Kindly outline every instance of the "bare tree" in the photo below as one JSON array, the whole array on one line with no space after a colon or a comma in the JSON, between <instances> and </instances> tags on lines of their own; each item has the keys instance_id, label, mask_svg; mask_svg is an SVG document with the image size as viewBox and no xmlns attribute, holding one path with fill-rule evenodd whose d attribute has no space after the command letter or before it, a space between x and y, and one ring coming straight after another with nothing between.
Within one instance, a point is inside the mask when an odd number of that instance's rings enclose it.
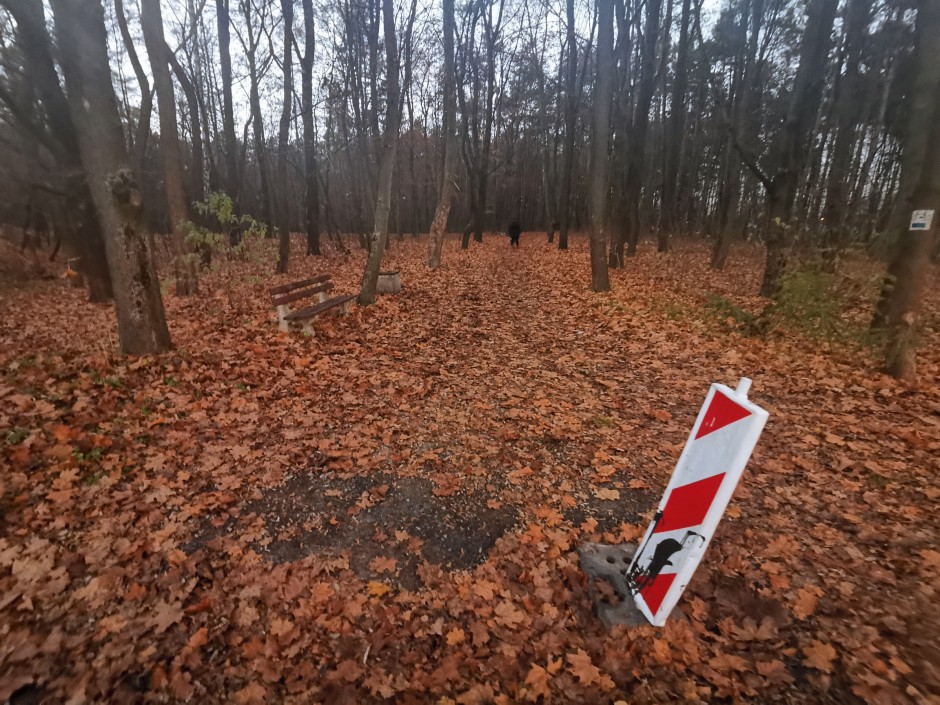
<instances>
[{"instance_id":1,"label":"bare tree","mask_svg":"<svg viewBox=\"0 0 940 705\"><path fill-rule=\"evenodd\" d=\"M121 348L125 353L140 355L163 352L171 347L159 285L146 238L140 227L141 200L127 154L111 77L103 9L99 0L76 3L71 0L52 0L57 34L70 111L75 126L79 148L94 202L103 226L107 255L113 283Z\"/></svg>"},{"instance_id":2,"label":"bare tree","mask_svg":"<svg viewBox=\"0 0 940 705\"><path fill-rule=\"evenodd\" d=\"M87 282L90 302L104 302L112 299L113 291L101 227L81 161L75 125L71 117L67 100L60 84L53 57L53 50L46 23L42 0L4 0L4 4L16 18L18 43L25 59L23 69L41 104L50 135L49 144L64 178L68 204L66 208L74 225L67 230L74 234L76 247L80 255L80 268ZM42 132L42 125L33 125L32 129Z\"/></svg>"},{"instance_id":3,"label":"bare tree","mask_svg":"<svg viewBox=\"0 0 940 705\"><path fill-rule=\"evenodd\" d=\"M273 221L274 208L272 203L263 113L261 109L260 84L274 57L269 53L265 56L259 56L259 50L270 15L268 3L254 0L240 0L239 5L244 21L244 26L240 28L236 25L236 33L242 46L248 66L249 82L249 104L255 156L258 164L261 220L269 226Z\"/></svg>"},{"instance_id":4,"label":"bare tree","mask_svg":"<svg viewBox=\"0 0 940 705\"><path fill-rule=\"evenodd\" d=\"M123 42L134 71L141 94L141 103L135 141L135 158L138 180L146 157L146 153L150 135L153 96L148 78L139 59L137 51L128 27L123 0L114 0L115 11L116 17Z\"/></svg>"},{"instance_id":5,"label":"bare tree","mask_svg":"<svg viewBox=\"0 0 940 705\"><path fill-rule=\"evenodd\" d=\"M314 120L313 91L313 70L315 55L315 32L312 0L303 0L304 30L305 41L304 52L301 62L302 66L302 108L304 159L306 251L308 255L320 255L319 186L319 179L316 146L316 132Z\"/></svg>"},{"instance_id":6,"label":"bare tree","mask_svg":"<svg viewBox=\"0 0 940 705\"><path fill-rule=\"evenodd\" d=\"M393 0L382 0L382 12L386 59L386 112L384 129L382 133L378 180L372 232L369 241L368 256L363 275L358 302L364 306L375 302L377 281L387 240L393 173L400 131L402 112L398 43ZM410 34L414 17L414 4L408 30Z\"/></svg>"},{"instance_id":7,"label":"bare tree","mask_svg":"<svg viewBox=\"0 0 940 705\"><path fill-rule=\"evenodd\" d=\"M239 203L240 189L237 154L237 140L235 130L232 85L232 69L230 47L230 33L231 25L229 0L216 0L216 8L221 80L223 97L222 118L222 127L226 168L226 190L235 203Z\"/></svg>"},{"instance_id":8,"label":"bare tree","mask_svg":"<svg viewBox=\"0 0 940 705\"><path fill-rule=\"evenodd\" d=\"M160 0L141 0L141 24L149 57L156 90L160 123L160 143L163 162L165 190L169 211L175 257L176 293L182 296L194 294L199 289L196 269L197 263L186 242L186 223L189 217L185 192L177 122L175 94L169 64L169 51L164 39Z\"/></svg>"},{"instance_id":9,"label":"bare tree","mask_svg":"<svg viewBox=\"0 0 940 705\"><path fill-rule=\"evenodd\" d=\"M800 63L794 83L785 122L775 147L776 174L771 178L756 168L755 173L764 185L766 193L766 207L768 220L766 262L760 293L764 296L775 296L779 288L779 280L785 269L788 231L792 226L790 220L801 173L805 163L807 147L820 104L825 73L820 67L825 66L831 43L830 37L839 0L811 0L808 6L808 17L801 44ZM753 161L749 166L756 167Z\"/></svg>"},{"instance_id":10,"label":"bare tree","mask_svg":"<svg viewBox=\"0 0 940 705\"><path fill-rule=\"evenodd\" d=\"M565 88L565 138L559 212L560 216L559 249L565 251L568 247L568 234L570 226L570 213L572 182L574 163L576 120L577 116L577 74L578 70L577 41L575 29L574 0L566 0L567 56L567 68Z\"/></svg>"},{"instance_id":11,"label":"bare tree","mask_svg":"<svg viewBox=\"0 0 940 705\"><path fill-rule=\"evenodd\" d=\"M443 169L438 203L430 230L427 260L427 266L431 269L436 269L440 266L443 244L452 203L456 192L456 175L458 143L456 112L455 57L455 19L454 0L443 0L444 74L444 108L442 128L445 136Z\"/></svg>"},{"instance_id":12,"label":"bare tree","mask_svg":"<svg viewBox=\"0 0 940 705\"><path fill-rule=\"evenodd\" d=\"M597 0L598 16L597 55L595 72L591 170L590 177L590 209L591 231L590 238L592 289L596 292L610 291L609 275L605 255L607 240L606 230L608 193L608 150L614 67L613 54L613 32L614 10L613 0Z\"/></svg>"},{"instance_id":13,"label":"bare tree","mask_svg":"<svg viewBox=\"0 0 940 705\"><path fill-rule=\"evenodd\" d=\"M898 240L877 308L873 326L887 330L886 370L897 378L911 379L916 375L915 354L919 310L926 284L931 254L934 250L940 225L940 61L940 4L933 0L918 0L916 51L916 76L913 88L906 135L904 167L906 181L911 185L907 196L897 210L894 219ZM931 227L917 227L912 215L915 210L927 211ZM911 154L910 149L924 148L917 153Z\"/></svg>"},{"instance_id":14,"label":"bare tree","mask_svg":"<svg viewBox=\"0 0 940 705\"><path fill-rule=\"evenodd\" d=\"M277 174L279 247L276 269L278 273L287 273L290 250L290 206L288 172L288 158L293 89L292 72L293 16L293 0L281 0L283 31L282 75L282 106L279 124Z\"/></svg>"},{"instance_id":15,"label":"bare tree","mask_svg":"<svg viewBox=\"0 0 940 705\"><path fill-rule=\"evenodd\" d=\"M664 145L666 154L660 225L658 236L658 251L663 252L668 251L670 234L678 226L678 184L680 161L685 136L686 96L688 81L689 47L689 32L692 9L691 0L683 0L680 21L680 31L671 100L671 105L667 136Z\"/></svg>"},{"instance_id":16,"label":"bare tree","mask_svg":"<svg viewBox=\"0 0 940 705\"><path fill-rule=\"evenodd\" d=\"M641 65L632 125L623 198L627 209L627 232L617 231L610 256L610 266L624 267L624 235L626 235L627 250L626 254L631 256L635 254L641 231L640 205L647 144L650 107L655 89L656 69L656 50L659 36L661 0L647 0L641 56Z\"/></svg>"}]
</instances>

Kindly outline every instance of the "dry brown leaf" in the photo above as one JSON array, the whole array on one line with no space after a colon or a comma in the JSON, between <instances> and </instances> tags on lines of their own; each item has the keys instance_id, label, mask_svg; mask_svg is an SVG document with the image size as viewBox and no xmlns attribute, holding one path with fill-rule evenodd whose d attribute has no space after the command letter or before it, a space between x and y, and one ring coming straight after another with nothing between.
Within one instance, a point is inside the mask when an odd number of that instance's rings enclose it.
<instances>
[{"instance_id":1,"label":"dry brown leaf","mask_svg":"<svg viewBox=\"0 0 940 705\"><path fill-rule=\"evenodd\" d=\"M532 701L537 700L540 696L548 700L551 695L551 686L550 688L551 675L546 669L534 663L528 673L524 681L525 687L525 699Z\"/></svg>"},{"instance_id":2,"label":"dry brown leaf","mask_svg":"<svg viewBox=\"0 0 940 705\"><path fill-rule=\"evenodd\" d=\"M511 629L514 629L526 620L526 616L524 612L516 607L512 602L506 601L502 601L497 606L494 611L497 616L496 621Z\"/></svg>"},{"instance_id":3,"label":"dry brown leaf","mask_svg":"<svg viewBox=\"0 0 940 705\"><path fill-rule=\"evenodd\" d=\"M570 666L568 670L577 677L580 682L585 685L597 685L605 690L613 689L615 685L610 677L600 671L600 669L593 664L590 656L582 649L578 649L577 652L567 654L567 659Z\"/></svg>"},{"instance_id":4,"label":"dry brown leaf","mask_svg":"<svg viewBox=\"0 0 940 705\"><path fill-rule=\"evenodd\" d=\"M237 705L263 705L265 701L267 693L266 689L260 683L254 682L244 688L234 693L234 700Z\"/></svg>"},{"instance_id":5,"label":"dry brown leaf","mask_svg":"<svg viewBox=\"0 0 940 705\"><path fill-rule=\"evenodd\" d=\"M179 622L184 616L182 608L179 603L169 603L163 602L157 604L153 611L153 615L151 619L151 624L155 629L156 633L160 634L167 630L170 626Z\"/></svg>"},{"instance_id":6,"label":"dry brown leaf","mask_svg":"<svg viewBox=\"0 0 940 705\"><path fill-rule=\"evenodd\" d=\"M390 557L376 557L369 563L370 569L377 573L392 572L396 571L397 559Z\"/></svg>"},{"instance_id":7,"label":"dry brown leaf","mask_svg":"<svg viewBox=\"0 0 940 705\"><path fill-rule=\"evenodd\" d=\"M376 597L380 597L391 592L391 588L388 584L378 581L369 581L368 586L369 594Z\"/></svg>"},{"instance_id":8,"label":"dry brown leaf","mask_svg":"<svg viewBox=\"0 0 940 705\"><path fill-rule=\"evenodd\" d=\"M593 489L593 493L598 499L605 500L617 500L620 498L620 494L618 490L609 488L601 488L597 487Z\"/></svg>"},{"instance_id":9,"label":"dry brown leaf","mask_svg":"<svg viewBox=\"0 0 940 705\"><path fill-rule=\"evenodd\" d=\"M812 640L810 646L803 648L804 657L803 662L809 666L825 673L832 673L833 663L837 657L837 653L834 647L830 644L821 642L817 640Z\"/></svg>"},{"instance_id":10,"label":"dry brown leaf","mask_svg":"<svg viewBox=\"0 0 940 705\"><path fill-rule=\"evenodd\" d=\"M794 615L799 619L805 619L812 615L815 611L819 597L816 589L800 588L797 592L797 597L792 609Z\"/></svg>"}]
</instances>

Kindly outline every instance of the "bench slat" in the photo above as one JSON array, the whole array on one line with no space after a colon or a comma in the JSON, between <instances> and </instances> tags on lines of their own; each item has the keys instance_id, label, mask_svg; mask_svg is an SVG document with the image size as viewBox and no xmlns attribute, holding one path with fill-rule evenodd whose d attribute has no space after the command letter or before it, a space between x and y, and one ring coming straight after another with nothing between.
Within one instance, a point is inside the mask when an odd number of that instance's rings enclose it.
<instances>
[{"instance_id":1,"label":"bench slat","mask_svg":"<svg viewBox=\"0 0 940 705\"><path fill-rule=\"evenodd\" d=\"M327 273L318 275L306 280L285 284L269 288L269 293L274 296L285 294L299 288L322 283L331 280L331 274Z\"/></svg>"},{"instance_id":2,"label":"bench slat","mask_svg":"<svg viewBox=\"0 0 940 705\"><path fill-rule=\"evenodd\" d=\"M309 288L278 296L272 296L272 301L275 306L279 306L310 297L319 293L328 291L334 288L333 282L325 282L316 285Z\"/></svg>"},{"instance_id":3,"label":"bench slat","mask_svg":"<svg viewBox=\"0 0 940 705\"><path fill-rule=\"evenodd\" d=\"M319 304L292 312L283 318L288 321L295 321L302 320L313 317L327 310L346 303L355 299L357 295L345 295L333 298Z\"/></svg>"}]
</instances>

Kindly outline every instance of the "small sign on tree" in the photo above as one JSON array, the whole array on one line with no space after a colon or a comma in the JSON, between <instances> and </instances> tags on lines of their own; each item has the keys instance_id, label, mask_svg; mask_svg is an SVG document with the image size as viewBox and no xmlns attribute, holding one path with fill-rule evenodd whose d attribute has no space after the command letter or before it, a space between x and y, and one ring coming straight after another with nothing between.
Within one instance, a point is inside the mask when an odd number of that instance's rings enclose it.
<instances>
[{"instance_id":1,"label":"small sign on tree","mask_svg":"<svg viewBox=\"0 0 940 705\"><path fill-rule=\"evenodd\" d=\"M913 210L909 230L930 230L932 224L932 220L934 215L934 210Z\"/></svg>"}]
</instances>

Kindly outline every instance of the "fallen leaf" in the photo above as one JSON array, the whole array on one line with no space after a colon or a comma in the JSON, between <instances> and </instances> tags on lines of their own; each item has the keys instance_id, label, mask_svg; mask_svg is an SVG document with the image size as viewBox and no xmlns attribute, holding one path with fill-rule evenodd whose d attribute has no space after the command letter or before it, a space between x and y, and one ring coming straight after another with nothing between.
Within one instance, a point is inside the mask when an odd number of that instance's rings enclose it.
<instances>
[{"instance_id":1,"label":"fallen leaf","mask_svg":"<svg viewBox=\"0 0 940 705\"><path fill-rule=\"evenodd\" d=\"M804 588L800 588L797 592L797 598L792 610L795 616L799 619L805 619L812 615L816 608L819 597L814 590Z\"/></svg>"},{"instance_id":2,"label":"fallen leaf","mask_svg":"<svg viewBox=\"0 0 940 705\"><path fill-rule=\"evenodd\" d=\"M600 669L593 664L590 656L582 649L578 649L577 652L567 654L567 659L570 666L568 670L584 685L593 685L595 684L606 690L614 689L615 685L611 678L600 671Z\"/></svg>"},{"instance_id":3,"label":"fallen leaf","mask_svg":"<svg viewBox=\"0 0 940 705\"><path fill-rule=\"evenodd\" d=\"M369 581L368 586L369 594L376 597L380 597L391 592L391 587L385 583L378 581Z\"/></svg>"},{"instance_id":4,"label":"fallen leaf","mask_svg":"<svg viewBox=\"0 0 940 705\"><path fill-rule=\"evenodd\" d=\"M260 683L254 682L244 688L235 692L234 697L236 705L262 705L265 701L267 693L266 689Z\"/></svg>"},{"instance_id":5,"label":"fallen leaf","mask_svg":"<svg viewBox=\"0 0 940 705\"><path fill-rule=\"evenodd\" d=\"M836 649L829 644L821 642L817 640L812 640L811 645L802 649L804 654L804 663L809 666L825 673L832 673L833 663L837 656Z\"/></svg>"},{"instance_id":6,"label":"fallen leaf","mask_svg":"<svg viewBox=\"0 0 940 705\"><path fill-rule=\"evenodd\" d=\"M179 603L171 603L161 602L154 608L151 620L151 624L155 629L156 633L160 634L167 630L170 626L179 622L184 616L182 608Z\"/></svg>"},{"instance_id":7,"label":"fallen leaf","mask_svg":"<svg viewBox=\"0 0 940 705\"><path fill-rule=\"evenodd\" d=\"M369 564L371 570L377 573L392 572L396 571L397 559L390 557L375 557Z\"/></svg>"},{"instance_id":8,"label":"fallen leaf","mask_svg":"<svg viewBox=\"0 0 940 705\"><path fill-rule=\"evenodd\" d=\"M618 500L620 497L619 490L607 488L594 488L593 493L598 499L605 500Z\"/></svg>"}]
</instances>

